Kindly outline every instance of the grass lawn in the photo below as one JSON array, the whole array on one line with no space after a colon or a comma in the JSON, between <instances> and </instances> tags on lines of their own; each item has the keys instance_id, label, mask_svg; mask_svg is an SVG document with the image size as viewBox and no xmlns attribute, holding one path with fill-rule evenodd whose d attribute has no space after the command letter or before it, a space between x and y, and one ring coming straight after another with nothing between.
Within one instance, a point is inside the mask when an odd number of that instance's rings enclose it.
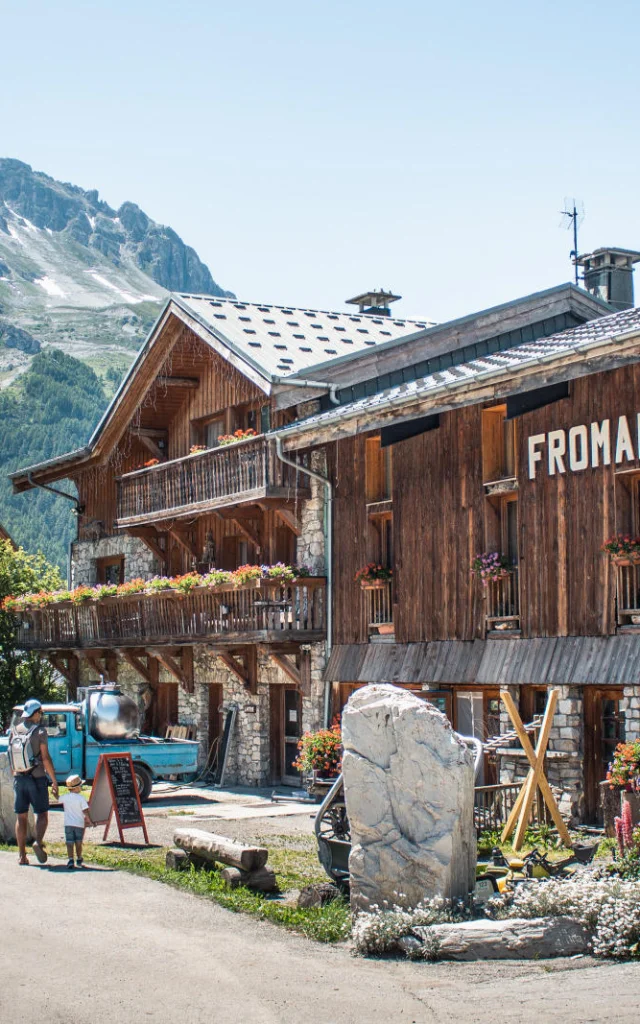
<instances>
[{"instance_id":1,"label":"grass lawn","mask_svg":"<svg viewBox=\"0 0 640 1024\"><path fill-rule=\"evenodd\" d=\"M165 869L166 847L125 847L84 843L84 858L88 862L150 878L211 900L231 911L246 913L282 926L320 942L336 942L348 939L351 931L351 920L348 902L342 897L321 908L300 909L286 898L287 893L315 882L328 881L318 862L314 837L283 836L256 837L256 843L269 849L268 865L275 871L279 886L285 898L254 892L242 887L231 889L224 883L217 872L198 871L193 868L187 871L174 871ZM66 860L66 846L62 843L49 843L48 848L52 856ZM1 845L0 849L15 851L15 847Z\"/></svg>"}]
</instances>

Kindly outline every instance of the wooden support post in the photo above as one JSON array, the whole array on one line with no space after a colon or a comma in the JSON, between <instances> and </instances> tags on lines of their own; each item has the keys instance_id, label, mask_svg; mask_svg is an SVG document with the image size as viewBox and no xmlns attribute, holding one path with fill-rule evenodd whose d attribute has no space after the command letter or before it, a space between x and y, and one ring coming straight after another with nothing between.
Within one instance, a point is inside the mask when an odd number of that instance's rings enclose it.
<instances>
[{"instance_id":1,"label":"wooden support post","mask_svg":"<svg viewBox=\"0 0 640 1024\"><path fill-rule=\"evenodd\" d=\"M81 650L77 653L91 666L98 676L103 676L106 678L108 675L107 660L100 651Z\"/></svg>"},{"instance_id":2,"label":"wooden support post","mask_svg":"<svg viewBox=\"0 0 640 1024\"><path fill-rule=\"evenodd\" d=\"M300 690L303 697L311 698L311 651L306 649L301 649L300 654Z\"/></svg>"},{"instance_id":3,"label":"wooden support post","mask_svg":"<svg viewBox=\"0 0 640 1024\"><path fill-rule=\"evenodd\" d=\"M151 670L150 663L153 656L148 654L141 656L147 658L147 662L146 666L141 660L141 657L127 649L123 648L118 650L123 658L142 678L150 687L153 682L153 674Z\"/></svg>"},{"instance_id":4,"label":"wooden support post","mask_svg":"<svg viewBox=\"0 0 640 1024\"><path fill-rule=\"evenodd\" d=\"M255 546L258 553L260 553L262 549L261 541L257 533L245 522L235 517L230 520L234 523L238 530L249 542Z\"/></svg>"},{"instance_id":5,"label":"wooden support post","mask_svg":"<svg viewBox=\"0 0 640 1024\"><path fill-rule=\"evenodd\" d=\"M145 544L159 562L162 567L166 570L168 558L168 552L160 547L159 541L156 533L150 531L137 529L139 530L129 530L126 532L139 539Z\"/></svg>"},{"instance_id":6,"label":"wooden support post","mask_svg":"<svg viewBox=\"0 0 640 1024\"><path fill-rule=\"evenodd\" d=\"M241 654L242 662L238 661L237 656L230 652L213 648L215 654L222 662L242 683L252 694L257 694L257 669L258 665L257 650L255 647L247 647Z\"/></svg>"},{"instance_id":7,"label":"wooden support post","mask_svg":"<svg viewBox=\"0 0 640 1024\"><path fill-rule=\"evenodd\" d=\"M67 681L70 699L75 700L77 696L77 690L79 675L79 665L77 656L74 654L67 655L60 652L50 652L47 657L50 663L63 677Z\"/></svg>"},{"instance_id":8,"label":"wooden support post","mask_svg":"<svg viewBox=\"0 0 640 1024\"><path fill-rule=\"evenodd\" d=\"M565 846L572 847L572 841L565 823L561 816L552 792L543 770L545 754L559 693L559 689L554 689L550 692L535 752L512 697L507 690L502 690L500 695L515 729L530 766L530 770L504 827L501 838L502 842L506 842L513 830L518 819L518 825L513 846L516 851L521 848L536 790L539 787L561 838Z\"/></svg>"}]
</instances>

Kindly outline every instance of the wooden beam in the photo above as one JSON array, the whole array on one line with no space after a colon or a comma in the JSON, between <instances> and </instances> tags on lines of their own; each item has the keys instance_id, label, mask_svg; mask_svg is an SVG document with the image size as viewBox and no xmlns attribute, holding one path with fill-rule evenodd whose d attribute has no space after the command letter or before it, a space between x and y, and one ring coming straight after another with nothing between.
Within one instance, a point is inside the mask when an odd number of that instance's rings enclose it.
<instances>
[{"instance_id":1,"label":"wooden beam","mask_svg":"<svg viewBox=\"0 0 640 1024\"><path fill-rule=\"evenodd\" d=\"M167 551L161 548L157 538L157 534L137 529L139 530L126 530L130 535L142 540L162 566L166 568L168 561L168 555Z\"/></svg>"},{"instance_id":2,"label":"wooden beam","mask_svg":"<svg viewBox=\"0 0 640 1024\"><path fill-rule=\"evenodd\" d=\"M249 682L247 673L243 665L237 661L234 655L229 652L215 650L215 654L230 671L241 681L244 686L248 686Z\"/></svg>"},{"instance_id":3,"label":"wooden beam","mask_svg":"<svg viewBox=\"0 0 640 1024\"><path fill-rule=\"evenodd\" d=\"M301 676L299 671L289 660L286 656L270 652L271 660L301 689Z\"/></svg>"},{"instance_id":4,"label":"wooden beam","mask_svg":"<svg viewBox=\"0 0 640 1024\"><path fill-rule=\"evenodd\" d=\"M258 534L250 527L234 517L231 521L235 524L240 533L251 543L256 547L258 554L263 549Z\"/></svg>"},{"instance_id":5,"label":"wooden beam","mask_svg":"<svg viewBox=\"0 0 640 1024\"><path fill-rule=\"evenodd\" d=\"M536 788L539 787L565 847L571 848L573 844L565 823L561 816L552 792L543 770L544 759L559 690L554 688L550 693L539 739L535 751L522 723L518 710L509 692L505 690L500 690L500 696L506 708L530 765L529 773L502 832L501 841L506 842L518 817L520 818L514 845L516 851L521 846Z\"/></svg>"},{"instance_id":6,"label":"wooden beam","mask_svg":"<svg viewBox=\"0 0 640 1024\"><path fill-rule=\"evenodd\" d=\"M184 532L174 525L168 528L168 532L176 541L191 557L197 561L199 560L199 554L197 548Z\"/></svg>"},{"instance_id":7,"label":"wooden beam","mask_svg":"<svg viewBox=\"0 0 640 1024\"><path fill-rule=\"evenodd\" d=\"M74 654L66 654L53 652L48 655L48 660L52 665L64 678L68 685L70 699L74 700L77 695L77 689L79 674L79 665L77 656Z\"/></svg>"},{"instance_id":8,"label":"wooden beam","mask_svg":"<svg viewBox=\"0 0 640 1024\"><path fill-rule=\"evenodd\" d=\"M107 677L108 675L106 657L101 653L97 651L87 650L79 650L78 653L94 670L99 676ZM103 665L99 662L104 661Z\"/></svg>"},{"instance_id":9,"label":"wooden beam","mask_svg":"<svg viewBox=\"0 0 640 1024\"><path fill-rule=\"evenodd\" d=\"M187 693L194 693L193 676L193 663L189 656L184 657L184 651L190 651L190 648L180 648L180 665L168 649L160 648L150 648L151 653L180 684Z\"/></svg>"},{"instance_id":10,"label":"wooden beam","mask_svg":"<svg viewBox=\"0 0 640 1024\"><path fill-rule=\"evenodd\" d=\"M126 649L120 648L119 653L123 658L144 680L148 685L152 685L153 675L150 666L151 655L147 655L147 665L145 666L139 657Z\"/></svg>"},{"instance_id":11,"label":"wooden beam","mask_svg":"<svg viewBox=\"0 0 640 1024\"><path fill-rule=\"evenodd\" d=\"M139 435L139 440L150 453L161 462L167 461L167 457L166 450L159 447L155 440L152 438L141 435Z\"/></svg>"},{"instance_id":12,"label":"wooden beam","mask_svg":"<svg viewBox=\"0 0 640 1024\"><path fill-rule=\"evenodd\" d=\"M142 438L143 437L158 439L167 439L168 434L168 430L164 428L135 427L131 427L129 432L135 436Z\"/></svg>"},{"instance_id":13,"label":"wooden beam","mask_svg":"<svg viewBox=\"0 0 640 1024\"><path fill-rule=\"evenodd\" d=\"M275 511L277 516L282 522L286 526L293 532L296 537L301 536L301 527L299 521L293 513L286 509L280 508L276 508Z\"/></svg>"},{"instance_id":14,"label":"wooden beam","mask_svg":"<svg viewBox=\"0 0 640 1024\"><path fill-rule=\"evenodd\" d=\"M199 378L194 378L179 376L158 376L156 380L157 385L163 387L174 387L192 389L198 388L200 384Z\"/></svg>"}]
</instances>

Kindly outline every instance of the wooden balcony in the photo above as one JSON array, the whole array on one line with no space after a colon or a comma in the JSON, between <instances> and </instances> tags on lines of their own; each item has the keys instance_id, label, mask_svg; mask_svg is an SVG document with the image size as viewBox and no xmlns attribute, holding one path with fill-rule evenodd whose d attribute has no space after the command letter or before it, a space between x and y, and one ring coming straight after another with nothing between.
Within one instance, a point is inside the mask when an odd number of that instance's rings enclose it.
<instances>
[{"instance_id":1,"label":"wooden balcony","mask_svg":"<svg viewBox=\"0 0 640 1024\"><path fill-rule=\"evenodd\" d=\"M300 642L307 643L324 639L326 634L326 580L316 577L285 584L264 580L252 581L239 587L224 585L213 588L197 588L183 595L175 591L106 598L81 604L62 602L19 614L18 646L25 650L52 650L210 643Z\"/></svg>"},{"instance_id":2,"label":"wooden balcony","mask_svg":"<svg viewBox=\"0 0 640 1024\"><path fill-rule=\"evenodd\" d=\"M393 634L392 580L385 581L381 580L374 585L370 585L363 589L366 622L369 635L388 635Z\"/></svg>"},{"instance_id":3,"label":"wooden balcony","mask_svg":"<svg viewBox=\"0 0 640 1024\"><path fill-rule=\"evenodd\" d=\"M167 519L185 517L230 505L247 504L266 499L293 500L296 496L304 498L309 496L308 478L278 460L273 445L263 435L230 445L222 446L126 474L117 479L117 525L124 528Z\"/></svg>"},{"instance_id":4,"label":"wooden balcony","mask_svg":"<svg viewBox=\"0 0 640 1024\"><path fill-rule=\"evenodd\" d=\"M485 605L485 627L487 632L497 632L509 634L520 629L519 577L518 567L514 566L508 573L497 580L488 582L484 589Z\"/></svg>"},{"instance_id":5,"label":"wooden balcony","mask_svg":"<svg viewBox=\"0 0 640 1024\"><path fill-rule=\"evenodd\" d=\"M616 561L617 585L617 627L640 627L640 562L628 559Z\"/></svg>"}]
</instances>

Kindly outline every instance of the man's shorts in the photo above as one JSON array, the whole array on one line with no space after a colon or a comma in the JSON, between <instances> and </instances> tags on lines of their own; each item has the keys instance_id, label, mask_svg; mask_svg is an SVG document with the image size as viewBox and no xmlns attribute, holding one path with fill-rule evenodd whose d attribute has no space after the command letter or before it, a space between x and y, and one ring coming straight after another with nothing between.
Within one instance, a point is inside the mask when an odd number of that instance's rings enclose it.
<instances>
[{"instance_id":1,"label":"man's shorts","mask_svg":"<svg viewBox=\"0 0 640 1024\"><path fill-rule=\"evenodd\" d=\"M14 775L14 809L16 814L23 814L28 812L30 805L33 809L34 813L39 814L47 812L49 807L48 781L45 776L35 777L31 774Z\"/></svg>"},{"instance_id":2,"label":"man's shorts","mask_svg":"<svg viewBox=\"0 0 640 1024\"><path fill-rule=\"evenodd\" d=\"M82 842L83 841L85 829L83 827L69 826L64 825L65 837L65 842L68 843Z\"/></svg>"}]
</instances>

